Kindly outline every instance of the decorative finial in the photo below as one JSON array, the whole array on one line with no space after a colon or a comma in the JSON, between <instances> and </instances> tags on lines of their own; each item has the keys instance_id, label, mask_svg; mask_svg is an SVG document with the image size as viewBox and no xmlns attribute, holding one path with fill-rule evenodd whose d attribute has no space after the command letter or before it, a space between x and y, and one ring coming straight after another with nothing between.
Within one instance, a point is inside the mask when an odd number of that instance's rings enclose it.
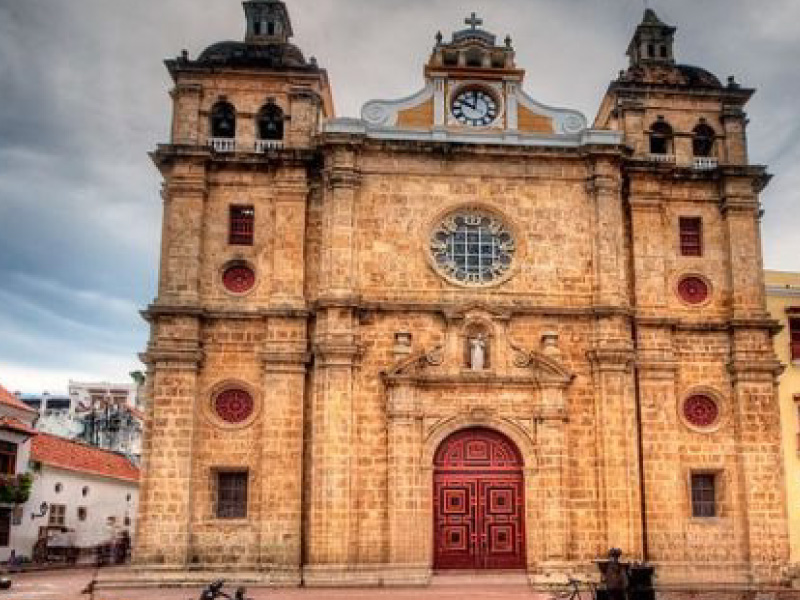
<instances>
[{"instance_id":1,"label":"decorative finial","mask_svg":"<svg viewBox=\"0 0 800 600\"><path fill-rule=\"evenodd\" d=\"M441 31L438 31L435 37L436 43L437 45L441 45L443 41L443 35Z\"/></svg>"},{"instance_id":2,"label":"decorative finial","mask_svg":"<svg viewBox=\"0 0 800 600\"><path fill-rule=\"evenodd\" d=\"M472 12L470 17L465 20L465 24L469 25L472 30L476 30L478 26L483 25L483 20L477 17L476 13Z\"/></svg>"},{"instance_id":3,"label":"decorative finial","mask_svg":"<svg viewBox=\"0 0 800 600\"><path fill-rule=\"evenodd\" d=\"M505 39L505 46L510 49L512 48L512 37L509 35L507 35Z\"/></svg>"}]
</instances>

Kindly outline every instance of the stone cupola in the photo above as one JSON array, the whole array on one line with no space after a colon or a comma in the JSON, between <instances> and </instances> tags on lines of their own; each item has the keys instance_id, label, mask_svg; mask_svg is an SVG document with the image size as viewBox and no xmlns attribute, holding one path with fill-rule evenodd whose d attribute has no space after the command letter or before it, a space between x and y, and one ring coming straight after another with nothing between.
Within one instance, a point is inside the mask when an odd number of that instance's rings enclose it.
<instances>
[{"instance_id":1,"label":"stone cupola","mask_svg":"<svg viewBox=\"0 0 800 600\"><path fill-rule=\"evenodd\" d=\"M249 0L243 3L246 16L246 27L245 42L249 44L264 44L285 43L293 36L293 32L290 17L284 2L277 0Z\"/></svg>"},{"instance_id":2,"label":"stone cupola","mask_svg":"<svg viewBox=\"0 0 800 600\"><path fill-rule=\"evenodd\" d=\"M632 67L644 64L662 64L671 65L675 63L674 52L674 35L677 29L662 22L652 9L646 9L642 23L638 26L627 52Z\"/></svg>"}]
</instances>

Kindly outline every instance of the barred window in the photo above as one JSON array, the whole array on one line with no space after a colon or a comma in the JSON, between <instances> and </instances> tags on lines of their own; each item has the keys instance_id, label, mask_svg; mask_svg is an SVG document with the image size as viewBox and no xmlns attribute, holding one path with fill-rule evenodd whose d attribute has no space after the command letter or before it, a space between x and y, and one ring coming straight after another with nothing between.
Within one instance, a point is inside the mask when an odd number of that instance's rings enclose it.
<instances>
[{"instance_id":1,"label":"barred window","mask_svg":"<svg viewBox=\"0 0 800 600\"><path fill-rule=\"evenodd\" d=\"M234 245L253 245L254 235L254 222L255 212L253 206L234 205L230 207L229 240L229 244Z\"/></svg>"},{"instance_id":2,"label":"barred window","mask_svg":"<svg viewBox=\"0 0 800 600\"><path fill-rule=\"evenodd\" d=\"M696 473L691 475L691 493L692 513L693 517L708 518L717 516L716 487L716 475L708 473Z\"/></svg>"},{"instance_id":3,"label":"barred window","mask_svg":"<svg viewBox=\"0 0 800 600\"><path fill-rule=\"evenodd\" d=\"M686 256L702 256L702 219L698 217L680 217L680 241L681 255Z\"/></svg>"},{"instance_id":4,"label":"barred window","mask_svg":"<svg viewBox=\"0 0 800 600\"><path fill-rule=\"evenodd\" d=\"M217 472L217 498L216 517L222 519L242 519L247 517L248 471L241 471L237 472Z\"/></svg>"}]
</instances>

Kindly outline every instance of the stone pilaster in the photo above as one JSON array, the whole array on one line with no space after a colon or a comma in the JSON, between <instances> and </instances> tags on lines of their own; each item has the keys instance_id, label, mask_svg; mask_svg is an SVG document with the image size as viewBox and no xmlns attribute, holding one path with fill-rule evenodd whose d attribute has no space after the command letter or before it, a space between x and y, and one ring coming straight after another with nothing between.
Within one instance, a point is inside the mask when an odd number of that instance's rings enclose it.
<instances>
[{"instance_id":1,"label":"stone pilaster","mask_svg":"<svg viewBox=\"0 0 800 600\"><path fill-rule=\"evenodd\" d=\"M567 409L563 386L544 384L541 390L541 402L535 414L536 437L539 454L539 460L536 470L536 479L539 492L539 515L542 522L541 529L546 535L542 545L544 554L541 558L545 563L562 563L568 560L570 532L569 524L568 461Z\"/></svg>"},{"instance_id":2,"label":"stone pilaster","mask_svg":"<svg viewBox=\"0 0 800 600\"><path fill-rule=\"evenodd\" d=\"M733 319L760 319L766 317L766 306L760 231L758 216L760 205L754 188L755 182L752 176L741 177L729 175L722 180L722 212L726 228L729 259L732 267L729 271L730 279L732 313Z\"/></svg>"},{"instance_id":3,"label":"stone pilaster","mask_svg":"<svg viewBox=\"0 0 800 600\"><path fill-rule=\"evenodd\" d=\"M314 347L315 360L310 415L308 498L306 584L329 583L326 572L340 568L353 561L355 540L352 535L354 471L357 457L353 404L354 371L359 350L353 332L356 320L352 310L347 308L321 309L317 315L317 328Z\"/></svg>"},{"instance_id":4,"label":"stone pilaster","mask_svg":"<svg viewBox=\"0 0 800 600\"><path fill-rule=\"evenodd\" d=\"M203 92L202 85L190 83L179 83L171 92L173 103L172 135L171 139L173 144L194 145L202 143L198 136L201 130L199 119Z\"/></svg>"},{"instance_id":5,"label":"stone pilaster","mask_svg":"<svg viewBox=\"0 0 800 600\"><path fill-rule=\"evenodd\" d=\"M356 199L362 176L357 168L357 155L353 150L336 148L328 158L330 163L326 168L326 182L325 203L323 219L323 253L320 285L322 298L351 298L356 286L356 255L354 221Z\"/></svg>"},{"instance_id":6,"label":"stone pilaster","mask_svg":"<svg viewBox=\"0 0 800 600\"><path fill-rule=\"evenodd\" d=\"M305 308L304 290L305 278L305 248L306 202L309 188L304 170L298 170L282 174L276 182L276 198L274 204L275 231L272 251L273 259L271 304L275 307L301 309Z\"/></svg>"},{"instance_id":7,"label":"stone pilaster","mask_svg":"<svg viewBox=\"0 0 800 600\"><path fill-rule=\"evenodd\" d=\"M143 472L139 519L134 560L138 565L161 565L179 568L189 564L191 552L190 541L190 523L193 493L192 465L193 461L192 453L195 430L198 371L202 356L199 344L199 319L192 317L171 317L161 316L153 323L154 341L143 357L151 374L150 394L147 412L146 466Z\"/></svg>"},{"instance_id":8,"label":"stone pilaster","mask_svg":"<svg viewBox=\"0 0 800 600\"><path fill-rule=\"evenodd\" d=\"M268 339L262 352L264 403L261 425L262 448L260 474L261 496L260 535L261 567L270 570L272 580L287 584L298 584L300 580L302 544L302 494L304 410L305 386L308 360L305 319L270 318L268 324Z\"/></svg>"},{"instance_id":9,"label":"stone pilaster","mask_svg":"<svg viewBox=\"0 0 800 600\"><path fill-rule=\"evenodd\" d=\"M192 305L198 303L203 256L203 232L204 216L208 192L205 180L205 166L199 162L183 161L171 169L163 191L164 209L160 274L158 304L173 305Z\"/></svg>"},{"instance_id":10,"label":"stone pilaster","mask_svg":"<svg viewBox=\"0 0 800 600\"><path fill-rule=\"evenodd\" d=\"M421 502L423 498L423 487L420 478L423 471L420 461L422 453L421 442L423 437L421 415L415 386L400 382L391 385L388 391L388 513L389 537L389 564L401 566L417 566L428 569L428 559L423 552L427 547L426 540L421 539L421 532L429 530L419 525L430 518ZM423 472L430 474L429 468Z\"/></svg>"},{"instance_id":11,"label":"stone pilaster","mask_svg":"<svg viewBox=\"0 0 800 600\"><path fill-rule=\"evenodd\" d=\"M595 279L594 302L597 307L625 307L629 305L627 289L627 261L625 232L626 228L619 166L612 158L598 157L593 164L594 172L589 184L595 203Z\"/></svg>"},{"instance_id":12,"label":"stone pilaster","mask_svg":"<svg viewBox=\"0 0 800 600\"><path fill-rule=\"evenodd\" d=\"M641 528L641 516L635 398L632 369L634 357L630 347L621 346L615 349L609 348L591 351L589 357L592 363L596 403L597 437L597 449L599 461L600 506L599 511L605 521L606 540L604 547L620 547L630 559L642 559Z\"/></svg>"},{"instance_id":13,"label":"stone pilaster","mask_svg":"<svg viewBox=\"0 0 800 600\"><path fill-rule=\"evenodd\" d=\"M734 359L729 367L733 384L733 416L740 473L736 493L743 512L747 535L747 553L753 582L757 584L769 584L781 579L781 567L787 564L789 557L788 524L784 498L785 488L780 436L774 435L780 428L776 377L781 373L781 367L777 360L748 360L736 357L745 353L735 351L747 345L752 347L761 337L763 356L771 356L767 331L739 331L734 334Z\"/></svg>"}]
</instances>

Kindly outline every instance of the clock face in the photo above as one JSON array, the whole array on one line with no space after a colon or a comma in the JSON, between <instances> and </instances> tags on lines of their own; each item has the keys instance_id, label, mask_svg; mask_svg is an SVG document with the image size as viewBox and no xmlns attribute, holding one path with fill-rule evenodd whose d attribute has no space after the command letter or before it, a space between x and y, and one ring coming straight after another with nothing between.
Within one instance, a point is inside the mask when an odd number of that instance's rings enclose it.
<instances>
[{"instance_id":1,"label":"clock face","mask_svg":"<svg viewBox=\"0 0 800 600\"><path fill-rule=\"evenodd\" d=\"M479 88L470 88L459 92L454 99L452 105L452 113L459 123L470 126L487 126L493 122L497 117L498 113L498 107L495 98L487 92Z\"/></svg>"}]
</instances>

